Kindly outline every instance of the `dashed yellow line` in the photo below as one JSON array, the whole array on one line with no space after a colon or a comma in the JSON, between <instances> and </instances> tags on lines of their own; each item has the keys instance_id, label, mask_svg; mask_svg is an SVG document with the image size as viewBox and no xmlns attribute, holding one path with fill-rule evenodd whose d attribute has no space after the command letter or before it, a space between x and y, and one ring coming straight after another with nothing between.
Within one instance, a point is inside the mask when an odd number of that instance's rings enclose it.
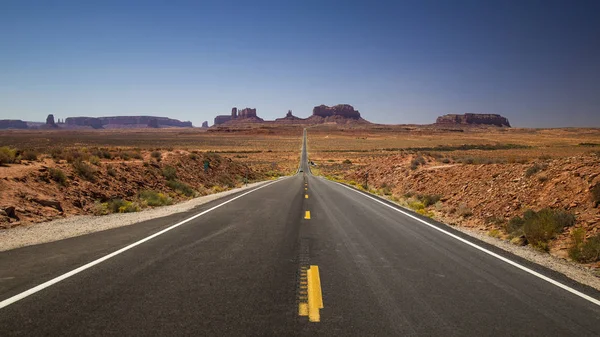
<instances>
[{"instance_id":1,"label":"dashed yellow line","mask_svg":"<svg viewBox=\"0 0 600 337\"><path fill-rule=\"evenodd\" d=\"M320 311L323 307L322 292L321 288L319 271L318 266L312 265L307 272L308 280L308 316L310 322L320 322Z\"/></svg>"},{"instance_id":2,"label":"dashed yellow line","mask_svg":"<svg viewBox=\"0 0 600 337\"><path fill-rule=\"evenodd\" d=\"M306 211L305 214L305 215L304 219L308 219L307 220L311 219L311 216L310 211Z\"/></svg>"},{"instance_id":3,"label":"dashed yellow line","mask_svg":"<svg viewBox=\"0 0 600 337\"><path fill-rule=\"evenodd\" d=\"M305 193L305 199L308 199L309 198L307 193L306 195Z\"/></svg>"},{"instance_id":4,"label":"dashed yellow line","mask_svg":"<svg viewBox=\"0 0 600 337\"><path fill-rule=\"evenodd\" d=\"M301 267L300 274L299 297L298 312L299 316L308 316L310 322L320 322L320 309L324 308L323 304L321 284L320 281L319 268L315 265L311 265L310 268L303 266Z\"/></svg>"}]
</instances>

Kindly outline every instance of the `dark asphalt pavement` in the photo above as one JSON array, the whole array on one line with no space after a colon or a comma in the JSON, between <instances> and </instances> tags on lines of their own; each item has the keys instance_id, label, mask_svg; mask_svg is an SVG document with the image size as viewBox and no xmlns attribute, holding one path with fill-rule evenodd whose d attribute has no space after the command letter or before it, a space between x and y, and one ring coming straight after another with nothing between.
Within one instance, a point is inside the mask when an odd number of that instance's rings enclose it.
<instances>
[{"instance_id":1,"label":"dark asphalt pavement","mask_svg":"<svg viewBox=\"0 0 600 337\"><path fill-rule=\"evenodd\" d=\"M600 336L600 306L441 232L345 186L310 175L306 151L302 151L299 173L260 188L85 270L0 309L0 336L87 336L110 335L143 336L562 336ZM0 253L0 301L7 299L242 194L238 193L204 205L192 211L129 226L60 241ZM320 310L321 322L312 322L298 315L299 266L307 264L319 266L324 308ZM600 298L598 292L569 280L565 277L473 239L468 240L596 299ZM464 238L464 234L427 219L432 225ZM310 211L311 219L304 219L305 211Z\"/></svg>"}]
</instances>

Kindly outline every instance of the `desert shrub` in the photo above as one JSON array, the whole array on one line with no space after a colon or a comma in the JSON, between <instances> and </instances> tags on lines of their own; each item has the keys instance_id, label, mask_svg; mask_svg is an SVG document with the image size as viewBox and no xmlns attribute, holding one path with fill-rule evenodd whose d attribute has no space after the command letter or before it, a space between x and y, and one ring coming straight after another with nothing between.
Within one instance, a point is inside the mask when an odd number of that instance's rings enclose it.
<instances>
[{"instance_id":1,"label":"desert shrub","mask_svg":"<svg viewBox=\"0 0 600 337\"><path fill-rule=\"evenodd\" d=\"M72 162L72 166L76 174L80 176L82 179L87 180L93 182L96 180L96 170L83 161L79 159Z\"/></svg>"},{"instance_id":2,"label":"desert shrub","mask_svg":"<svg viewBox=\"0 0 600 337\"><path fill-rule=\"evenodd\" d=\"M222 192L226 190L225 188L219 185L216 185L211 188L213 194L214 193L218 193Z\"/></svg>"},{"instance_id":3,"label":"desert shrub","mask_svg":"<svg viewBox=\"0 0 600 337\"><path fill-rule=\"evenodd\" d=\"M505 219L501 217L491 216L486 219L488 223L489 223L496 226L504 226L505 224Z\"/></svg>"},{"instance_id":4,"label":"desert shrub","mask_svg":"<svg viewBox=\"0 0 600 337\"><path fill-rule=\"evenodd\" d=\"M535 164L528 168L525 172L525 177L530 177L535 174L545 169L546 167L546 165L535 163Z\"/></svg>"},{"instance_id":5,"label":"desert shrub","mask_svg":"<svg viewBox=\"0 0 600 337\"><path fill-rule=\"evenodd\" d=\"M63 159L63 152L64 152L62 148L52 148L50 151L51 158L56 161Z\"/></svg>"},{"instance_id":6,"label":"desert shrub","mask_svg":"<svg viewBox=\"0 0 600 337\"><path fill-rule=\"evenodd\" d=\"M199 158L199 156L195 153L190 153L189 156L190 159L195 161L196 160L200 159Z\"/></svg>"},{"instance_id":7,"label":"desert shrub","mask_svg":"<svg viewBox=\"0 0 600 337\"><path fill-rule=\"evenodd\" d=\"M410 166L412 170L416 170L417 169L419 165L423 165L427 162L426 161L422 156L417 156L417 157L411 160L411 162Z\"/></svg>"},{"instance_id":8,"label":"desert shrub","mask_svg":"<svg viewBox=\"0 0 600 337\"><path fill-rule=\"evenodd\" d=\"M5 146L1 147L0 148L0 165L14 163L16 159L16 150Z\"/></svg>"},{"instance_id":9,"label":"desert shrub","mask_svg":"<svg viewBox=\"0 0 600 337\"><path fill-rule=\"evenodd\" d=\"M107 168L107 174L112 177L115 177L117 173L116 171L112 165L108 165Z\"/></svg>"},{"instance_id":10,"label":"desert shrub","mask_svg":"<svg viewBox=\"0 0 600 337\"><path fill-rule=\"evenodd\" d=\"M100 166L101 162L100 163L100 158L94 155L88 158L88 161L92 164L98 166Z\"/></svg>"},{"instance_id":11,"label":"desert shrub","mask_svg":"<svg viewBox=\"0 0 600 337\"><path fill-rule=\"evenodd\" d=\"M600 183L591 188L590 190L592 201L594 205L594 207L597 207L600 203Z\"/></svg>"},{"instance_id":12,"label":"desert shrub","mask_svg":"<svg viewBox=\"0 0 600 337\"><path fill-rule=\"evenodd\" d=\"M26 150L22 152L21 157L22 159L30 161L36 161L38 158L38 153L32 150Z\"/></svg>"},{"instance_id":13,"label":"desert shrub","mask_svg":"<svg viewBox=\"0 0 600 337\"><path fill-rule=\"evenodd\" d=\"M542 174L538 176L538 181L542 183L546 182L548 180L548 176L544 174Z\"/></svg>"},{"instance_id":14,"label":"desert shrub","mask_svg":"<svg viewBox=\"0 0 600 337\"><path fill-rule=\"evenodd\" d=\"M568 253L571 258L576 261L584 263L590 263L600 261L600 234L596 234L596 235L585 240L585 230L580 228L573 231L572 236L572 245L569 249Z\"/></svg>"},{"instance_id":15,"label":"desert shrub","mask_svg":"<svg viewBox=\"0 0 600 337\"><path fill-rule=\"evenodd\" d=\"M417 209L415 212L418 214L431 218L433 218L434 214L433 213L428 211L425 209Z\"/></svg>"},{"instance_id":16,"label":"desert shrub","mask_svg":"<svg viewBox=\"0 0 600 337\"><path fill-rule=\"evenodd\" d=\"M111 199L107 204L107 209L112 213L124 213L137 212L141 210L141 208L138 203L133 202L124 200L122 199Z\"/></svg>"},{"instance_id":17,"label":"desert shrub","mask_svg":"<svg viewBox=\"0 0 600 337\"><path fill-rule=\"evenodd\" d=\"M538 158L541 160L545 160L544 161L552 159L553 158L549 155L542 155Z\"/></svg>"},{"instance_id":18,"label":"desert shrub","mask_svg":"<svg viewBox=\"0 0 600 337\"><path fill-rule=\"evenodd\" d=\"M536 212L529 210L524 214L523 218L517 217L510 220L507 225L507 231L513 237L522 232L528 242L535 247L544 250L548 250L548 242L565 228L575 225L575 217L570 213L560 210L555 210L546 208Z\"/></svg>"},{"instance_id":19,"label":"desert shrub","mask_svg":"<svg viewBox=\"0 0 600 337\"><path fill-rule=\"evenodd\" d=\"M439 195L422 195L418 196L418 198L424 205L426 207L430 206L435 204L441 200L441 196Z\"/></svg>"},{"instance_id":20,"label":"desert shrub","mask_svg":"<svg viewBox=\"0 0 600 337\"><path fill-rule=\"evenodd\" d=\"M96 201L92 210L93 214L97 216L110 214L110 209L109 211L108 203L103 203Z\"/></svg>"},{"instance_id":21,"label":"desert shrub","mask_svg":"<svg viewBox=\"0 0 600 337\"><path fill-rule=\"evenodd\" d=\"M49 172L51 179L63 186L67 186L67 177L65 173L61 170L57 168L49 168L48 172Z\"/></svg>"},{"instance_id":22,"label":"desert shrub","mask_svg":"<svg viewBox=\"0 0 600 337\"><path fill-rule=\"evenodd\" d=\"M131 159L131 153L124 151L123 151L119 153L119 156L122 160L127 161Z\"/></svg>"},{"instance_id":23,"label":"desert shrub","mask_svg":"<svg viewBox=\"0 0 600 337\"><path fill-rule=\"evenodd\" d=\"M151 153L151 157L156 159L158 159L156 160L161 159L162 155L160 151L154 151L152 152Z\"/></svg>"},{"instance_id":24,"label":"desert shrub","mask_svg":"<svg viewBox=\"0 0 600 337\"><path fill-rule=\"evenodd\" d=\"M448 158L444 158L440 161L445 164L448 164L452 161Z\"/></svg>"},{"instance_id":25,"label":"desert shrub","mask_svg":"<svg viewBox=\"0 0 600 337\"><path fill-rule=\"evenodd\" d=\"M381 193L384 195L392 195L392 191L390 186L386 183L383 183L381 187Z\"/></svg>"},{"instance_id":26,"label":"desert shrub","mask_svg":"<svg viewBox=\"0 0 600 337\"><path fill-rule=\"evenodd\" d=\"M409 201L408 203L408 207L416 211L422 210L426 207L425 206L422 202L418 201Z\"/></svg>"},{"instance_id":27,"label":"desert shrub","mask_svg":"<svg viewBox=\"0 0 600 337\"><path fill-rule=\"evenodd\" d=\"M166 185L170 188L188 197L196 196L195 195L195 191L188 185L180 181L176 180L169 180Z\"/></svg>"},{"instance_id":28,"label":"desert shrub","mask_svg":"<svg viewBox=\"0 0 600 337\"><path fill-rule=\"evenodd\" d=\"M130 154L133 159L142 160L143 158L142 154L139 152L134 152L130 153Z\"/></svg>"},{"instance_id":29,"label":"desert shrub","mask_svg":"<svg viewBox=\"0 0 600 337\"><path fill-rule=\"evenodd\" d=\"M581 248L581 260L584 262L595 262L600 260L600 234L598 234L592 237L591 237L584 242Z\"/></svg>"},{"instance_id":30,"label":"desert shrub","mask_svg":"<svg viewBox=\"0 0 600 337\"><path fill-rule=\"evenodd\" d=\"M112 154L106 149L97 149L91 152L92 154L93 155L99 158L110 159L112 159Z\"/></svg>"},{"instance_id":31,"label":"desert shrub","mask_svg":"<svg viewBox=\"0 0 600 337\"><path fill-rule=\"evenodd\" d=\"M111 153L107 150L102 150L100 151L100 155L99 157L106 159L112 159L113 157Z\"/></svg>"},{"instance_id":32,"label":"desert shrub","mask_svg":"<svg viewBox=\"0 0 600 337\"><path fill-rule=\"evenodd\" d=\"M584 143L580 143L577 145L582 146L586 146L591 147L600 146L600 144L596 143L582 142Z\"/></svg>"},{"instance_id":33,"label":"desert shrub","mask_svg":"<svg viewBox=\"0 0 600 337\"><path fill-rule=\"evenodd\" d=\"M174 202L169 196L159 192L151 190L144 190L139 193L140 200L144 201L147 205L152 206L157 206L170 205Z\"/></svg>"},{"instance_id":34,"label":"desert shrub","mask_svg":"<svg viewBox=\"0 0 600 337\"><path fill-rule=\"evenodd\" d=\"M345 160L341 163L345 164L349 164L349 165L353 163L348 159Z\"/></svg>"},{"instance_id":35,"label":"desert shrub","mask_svg":"<svg viewBox=\"0 0 600 337\"><path fill-rule=\"evenodd\" d=\"M488 232L488 236L496 238L500 238L501 236L501 234L499 230L497 229L493 229Z\"/></svg>"},{"instance_id":36,"label":"desert shrub","mask_svg":"<svg viewBox=\"0 0 600 337\"><path fill-rule=\"evenodd\" d=\"M473 214L472 211L466 204L462 203L460 203L456 211L456 213L460 216L465 217L465 218L470 216Z\"/></svg>"},{"instance_id":37,"label":"desert shrub","mask_svg":"<svg viewBox=\"0 0 600 337\"><path fill-rule=\"evenodd\" d=\"M81 161L86 160L89 156L88 154L82 151L76 150L71 150L69 151L68 151L63 154L63 158L69 163L73 163L77 161Z\"/></svg>"},{"instance_id":38,"label":"desert shrub","mask_svg":"<svg viewBox=\"0 0 600 337\"><path fill-rule=\"evenodd\" d=\"M173 180L177 179L177 169L171 166L166 166L162 169L162 173L165 178L170 181Z\"/></svg>"}]
</instances>

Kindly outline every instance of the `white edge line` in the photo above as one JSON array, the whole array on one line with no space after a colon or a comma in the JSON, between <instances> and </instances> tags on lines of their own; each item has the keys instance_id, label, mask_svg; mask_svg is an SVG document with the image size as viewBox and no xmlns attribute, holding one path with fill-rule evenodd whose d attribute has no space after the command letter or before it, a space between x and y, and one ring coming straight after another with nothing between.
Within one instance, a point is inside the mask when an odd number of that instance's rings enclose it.
<instances>
[{"instance_id":1,"label":"white edge line","mask_svg":"<svg viewBox=\"0 0 600 337\"><path fill-rule=\"evenodd\" d=\"M588 295L535 271L509 259L482 247L432 224L413 215L386 203L365 193L360 192L345 185L340 183L337 183L341 186L362 195L398 212L403 214L428 226L451 237L477 249L500 260L539 278L567 291L584 299L596 305L600 306L600 300L594 298Z\"/></svg>"},{"instance_id":2,"label":"white edge line","mask_svg":"<svg viewBox=\"0 0 600 337\"><path fill-rule=\"evenodd\" d=\"M147 237L102 257L50 280L23 292L13 296L0 302L0 309L1 309L53 285L107 260L133 248L143 243L163 234L203 215L231 202L244 196L263 188L286 179L285 178L265 184L226 201L222 203L186 219Z\"/></svg>"}]
</instances>

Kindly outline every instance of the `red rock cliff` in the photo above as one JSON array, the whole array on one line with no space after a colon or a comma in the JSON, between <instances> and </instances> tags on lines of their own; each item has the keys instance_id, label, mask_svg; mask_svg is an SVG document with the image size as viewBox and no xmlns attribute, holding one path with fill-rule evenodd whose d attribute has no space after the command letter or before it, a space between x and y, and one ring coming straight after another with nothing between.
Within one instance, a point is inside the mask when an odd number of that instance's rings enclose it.
<instances>
[{"instance_id":1,"label":"red rock cliff","mask_svg":"<svg viewBox=\"0 0 600 337\"><path fill-rule=\"evenodd\" d=\"M339 116L347 118L359 119L361 117L359 111L355 110L353 106L346 104L339 104L331 107L324 105L317 106L313 108L313 116L327 117L334 116Z\"/></svg>"}]
</instances>

